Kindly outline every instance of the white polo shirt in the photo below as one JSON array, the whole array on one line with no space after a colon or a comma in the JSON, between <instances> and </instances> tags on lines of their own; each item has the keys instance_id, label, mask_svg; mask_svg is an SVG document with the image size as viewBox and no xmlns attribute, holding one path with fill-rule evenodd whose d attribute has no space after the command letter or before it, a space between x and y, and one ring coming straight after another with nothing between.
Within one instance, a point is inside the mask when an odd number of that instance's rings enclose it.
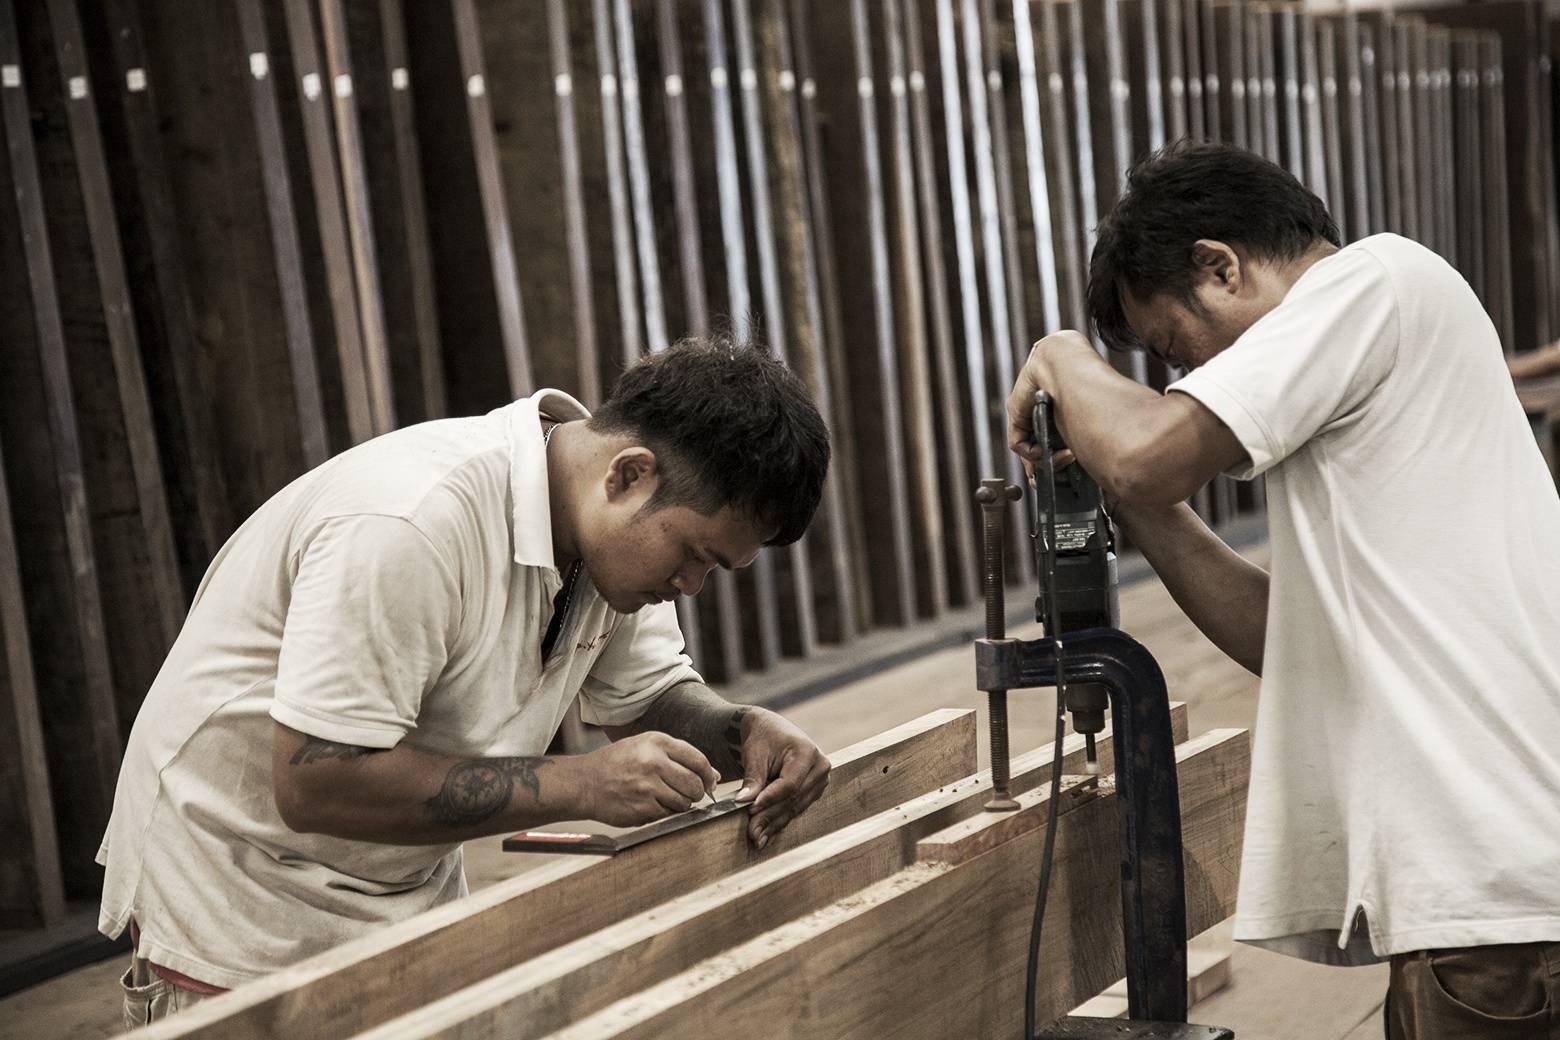
<instances>
[{"instance_id":1,"label":"white polo shirt","mask_svg":"<svg viewBox=\"0 0 1560 1040\"><path fill-rule=\"evenodd\" d=\"M546 390L484 416L425 423L362 443L296 480L255 512L218 553L132 729L99 862L107 867L99 927L116 937L135 916L144 957L213 986L231 987L466 893L459 845L405 847L294 833L277 814L271 783L272 720L325 740L378 748L401 745L460 757L543 754L576 694L587 722L619 725L637 718L662 691L698 676L685 655L673 605L657 605L626 616L613 612L582 573L551 659L544 666L539 649L562 580L554 564L541 412L562 421L587 417L584 407L564 393Z\"/></svg>"},{"instance_id":2,"label":"white polo shirt","mask_svg":"<svg viewBox=\"0 0 1560 1040\"><path fill-rule=\"evenodd\" d=\"M1495 330L1462 276L1431 251L1398 235L1377 235L1351 245L1308 269L1281 303L1229 348L1170 388L1202 401L1235 433L1253 462L1240 477L1266 473L1272 561L1266 635L1235 937L1318 961L1355 964L1413 950L1560 939L1560 499L1514 393Z\"/></svg>"}]
</instances>

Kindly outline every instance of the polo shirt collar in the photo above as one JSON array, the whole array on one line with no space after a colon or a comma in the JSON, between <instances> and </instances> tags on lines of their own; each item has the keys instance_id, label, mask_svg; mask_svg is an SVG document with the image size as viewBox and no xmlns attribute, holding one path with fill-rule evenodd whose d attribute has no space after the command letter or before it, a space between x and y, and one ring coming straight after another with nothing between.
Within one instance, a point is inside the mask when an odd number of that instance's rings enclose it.
<instances>
[{"instance_id":1,"label":"polo shirt collar","mask_svg":"<svg viewBox=\"0 0 1560 1040\"><path fill-rule=\"evenodd\" d=\"M557 575L552 536L547 463L541 425L543 415L561 422L588 418L591 414L579 401L562 391L544 388L499 410L506 422L510 456L510 477L512 504L512 537L515 564L546 569Z\"/></svg>"}]
</instances>

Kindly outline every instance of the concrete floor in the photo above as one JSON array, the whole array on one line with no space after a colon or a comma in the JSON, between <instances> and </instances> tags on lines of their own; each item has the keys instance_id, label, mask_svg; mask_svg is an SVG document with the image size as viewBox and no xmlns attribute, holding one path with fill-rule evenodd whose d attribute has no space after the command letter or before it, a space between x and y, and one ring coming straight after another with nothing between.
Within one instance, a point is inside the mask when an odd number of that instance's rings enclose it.
<instances>
[{"instance_id":1,"label":"concrete floor","mask_svg":"<svg viewBox=\"0 0 1560 1040\"><path fill-rule=\"evenodd\" d=\"M1195 1007L1192 1020L1229 1027L1242 1040L1370 1040L1381 1035L1380 1013L1386 968L1324 968L1235 943L1230 984ZM984 697L973 689L972 659L966 647L931 655L814 698L786 712L826 749L839 748L940 707L970 707L979 710L984 735ZM1149 580L1122 589L1122 626L1147 645L1162 665L1173 698L1188 702L1192 734L1219 727L1251 727L1256 715L1257 680L1228 660L1191 627L1157 581ZM115 980L124 966L116 961L90 966L0 1000L0 1040L90 1039L115 1035L120 1027L120 1003ZM503 853L496 838L467 844L467 876L473 890L541 864L541 859ZM1015 753L1047 742L1050 736L1050 693L1010 696ZM1199 945L1229 945L1229 922L1200 938ZM1247 552L1255 561L1265 562L1265 547Z\"/></svg>"}]
</instances>

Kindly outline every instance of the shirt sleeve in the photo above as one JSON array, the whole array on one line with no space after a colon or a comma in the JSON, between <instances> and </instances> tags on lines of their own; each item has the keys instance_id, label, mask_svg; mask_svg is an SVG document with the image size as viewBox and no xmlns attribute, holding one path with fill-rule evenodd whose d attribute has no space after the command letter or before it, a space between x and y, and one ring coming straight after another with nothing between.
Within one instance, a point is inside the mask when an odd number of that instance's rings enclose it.
<instances>
[{"instance_id":1,"label":"shirt sleeve","mask_svg":"<svg viewBox=\"0 0 1560 1040\"><path fill-rule=\"evenodd\" d=\"M1230 470L1231 475L1247 480L1268 470L1316 436L1356 419L1395 362L1400 332L1396 292L1385 266L1366 250L1354 248L1318 262L1297 281L1282 303L1254 324L1234 344L1167 389L1191 395L1215 414L1238 437L1251 462Z\"/></svg>"},{"instance_id":2,"label":"shirt sleeve","mask_svg":"<svg viewBox=\"0 0 1560 1040\"><path fill-rule=\"evenodd\" d=\"M459 619L459 583L432 541L407 519L375 515L334 518L319 527L298 558L282 639L277 682L270 713L275 721L320 739L375 748L394 747L415 725L423 696L443 671Z\"/></svg>"},{"instance_id":3,"label":"shirt sleeve","mask_svg":"<svg viewBox=\"0 0 1560 1040\"><path fill-rule=\"evenodd\" d=\"M623 725L638 719L663 692L685 681L703 682L684 650L684 641L677 623L675 605L667 603L648 607L621 617L583 684L580 699L582 721L594 725Z\"/></svg>"}]
</instances>

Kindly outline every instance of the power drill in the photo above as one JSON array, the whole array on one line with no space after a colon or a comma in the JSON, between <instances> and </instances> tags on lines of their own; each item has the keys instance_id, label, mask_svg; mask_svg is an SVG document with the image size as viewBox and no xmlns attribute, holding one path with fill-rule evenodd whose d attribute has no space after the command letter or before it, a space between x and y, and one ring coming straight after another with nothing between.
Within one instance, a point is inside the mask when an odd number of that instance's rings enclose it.
<instances>
[{"instance_id":1,"label":"power drill","mask_svg":"<svg viewBox=\"0 0 1560 1040\"><path fill-rule=\"evenodd\" d=\"M1052 455L1066 446L1055 421L1053 400L1043 389L1037 392L1032 424L1042 460L1033 467L1036 490L1032 527L1040 586L1036 602L1036 618L1045 626L1046 636L1059 640L1065 633L1093 628L1119 628L1118 574L1113 530L1100 487L1076 461L1056 471ZM1098 773L1095 736L1103 730L1109 695L1099 684L1079 683L1064 685L1065 708L1072 714L1074 731L1085 736L1088 773Z\"/></svg>"}]
</instances>

